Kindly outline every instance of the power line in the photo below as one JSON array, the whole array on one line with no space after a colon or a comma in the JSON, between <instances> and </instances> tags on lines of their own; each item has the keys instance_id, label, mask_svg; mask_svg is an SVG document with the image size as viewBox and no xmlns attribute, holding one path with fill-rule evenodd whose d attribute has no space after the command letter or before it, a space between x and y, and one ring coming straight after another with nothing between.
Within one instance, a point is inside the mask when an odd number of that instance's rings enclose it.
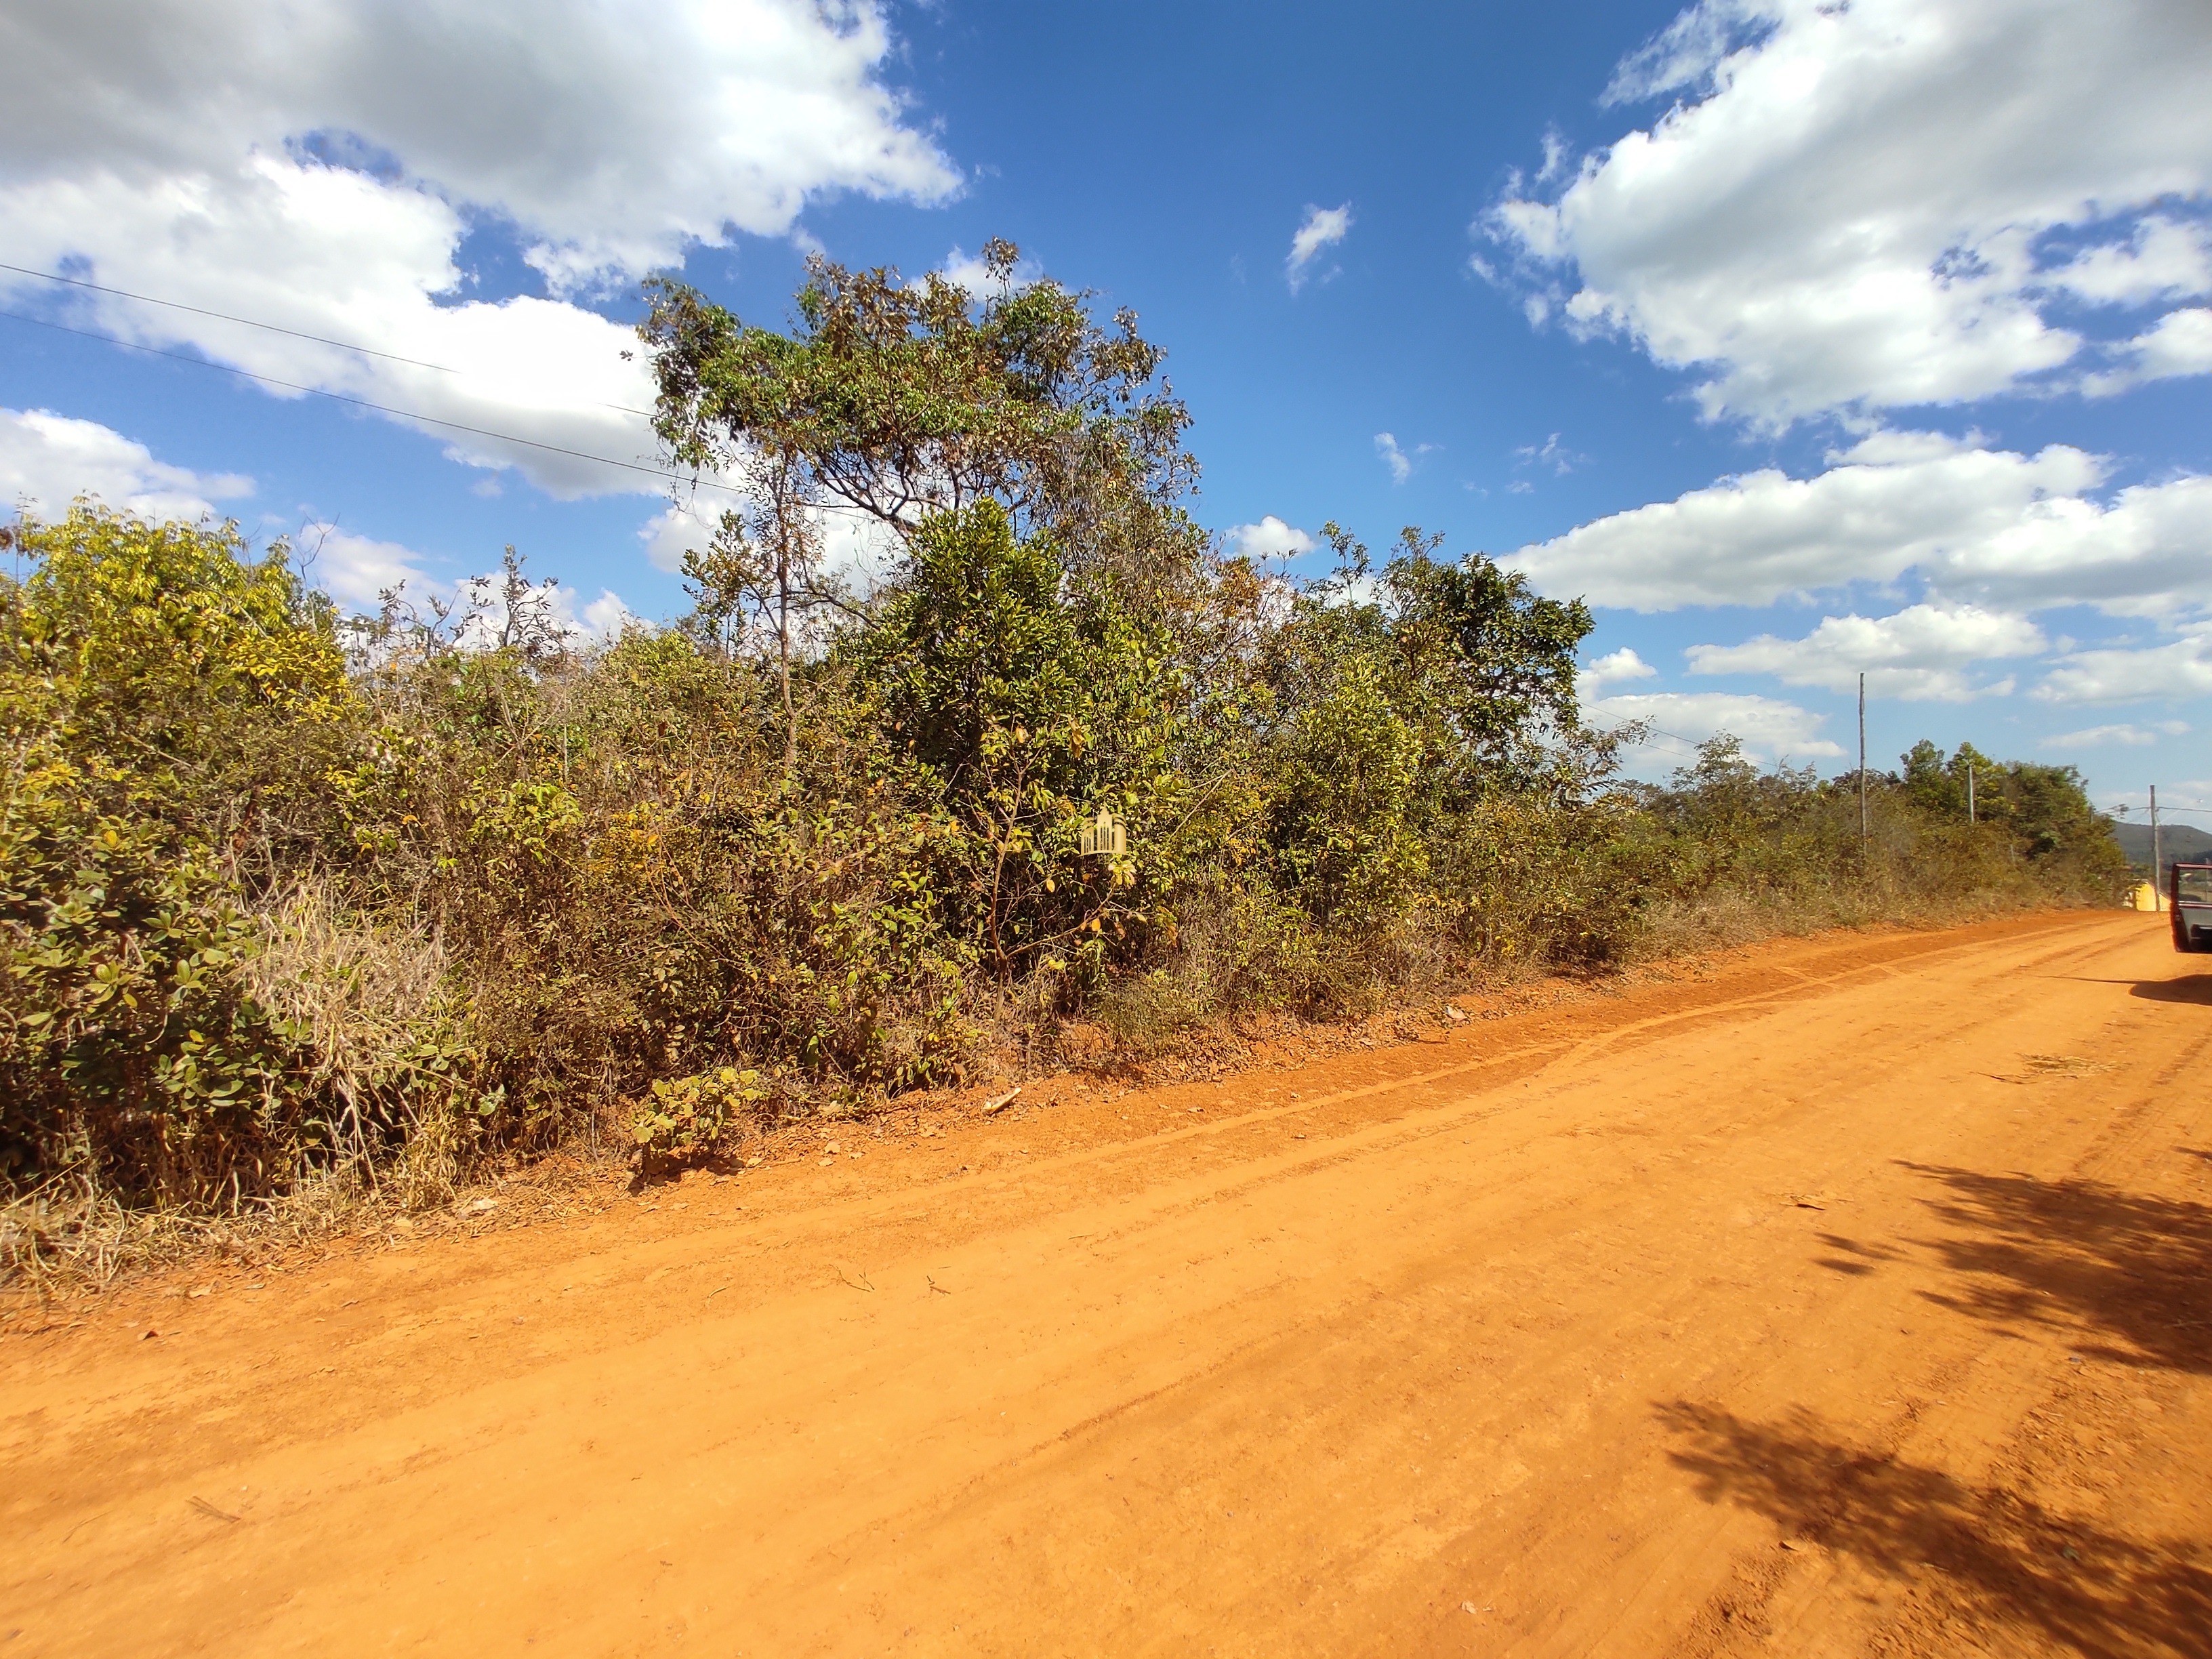
<instances>
[{"instance_id":1,"label":"power line","mask_svg":"<svg viewBox=\"0 0 2212 1659\"><path fill-rule=\"evenodd\" d=\"M465 378L483 380L487 377L453 368L211 309L164 300L106 285L0 262L0 270L23 276L233 323L366 356ZM593 405L651 419L651 411L596 401ZM113 338L108 336L94 335L90 337ZM117 340L118 345L132 343Z\"/></svg>"},{"instance_id":2,"label":"power line","mask_svg":"<svg viewBox=\"0 0 2212 1659\"><path fill-rule=\"evenodd\" d=\"M292 382L207 359L119 339L113 337L12 312L0 311L0 316L116 346L244 378L253 381L452 430L495 439L680 483L742 495L744 492L735 487L635 462L623 461L492 429L437 417L300 383Z\"/></svg>"},{"instance_id":3,"label":"power line","mask_svg":"<svg viewBox=\"0 0 2212 1659\"><path fill-rule=\"evenodd\" d=\"M1644 746L1658 746L1651 744L1650 739L1654 737L1671 740L1680 749L1683 754L1693 757L1699 753L1698 750L1692 741L1674 733L1664 732L1658 728L1647 726Z\"/></svg>"},{"instance_id":4,"label":"power line","mask_svg":"<svg viewBox=\"0 0 2212 1659\"><path fill-rule=\"evenodd\" d=\"M191 305L162 300L95 283L0 262L0 270L23 276L267 331L368 356L453 374L462 373L452 368Z\"/></svg>"},{"instance_id":5,"label":"power line","mask_svg":"<svg viewBox=\"0 0 2212 1659\"><path fill-rule=\"evenodd\" d=\"M1698 740L1653 726L1647 726L1646 730L1650 735L1670 739L1683 749L1685 752L1694 756L1702 754L1704 745Z\"/></svg>"},{"instance_id":6,"label":"power line","mask_svg":"<svg viewBox=\"0 0 2212 1659\"><path fill-rule=\"evenodd\" d=\"M1659 746L1651 740L1656 738L1674 741L1686 753L1696 753L1694 748L1689 746L1685 741L1674 738L1674 734L1660 732L1657 729L1647 727L1645 735L1639 746ZM1615 727L1610 735L1619 736L1621 728Z\"/></svg>"}]
</instances>

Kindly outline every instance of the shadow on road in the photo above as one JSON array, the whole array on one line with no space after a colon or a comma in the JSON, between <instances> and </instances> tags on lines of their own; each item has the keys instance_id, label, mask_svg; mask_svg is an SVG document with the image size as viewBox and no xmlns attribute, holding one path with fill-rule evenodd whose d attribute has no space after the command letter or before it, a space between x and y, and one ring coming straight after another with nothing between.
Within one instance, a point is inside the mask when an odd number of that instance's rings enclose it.
<instances>
[{"instance_id":1,"label":"shadow on road","mask_svg":"<svg viewBox=\"0 0 2212 1659\"><path fill-rule=\"evenodd\" d=\"M2212 1628L2212 1565L2202 1546L2185 1540L2130 1540L2058 1516L2008 1491L1964 1483L1941 1471L1847 1445L1814 1415L1801 1411L1782 1423L1757 1423L1712 1407L1680 1401L1656 1408L1662 1426L1683 1443L1670 1458L1693 1475L1706 1502L1731 1504L1767 1515L1790 1537L1809 1540L1889 1578L1916 1582L1936 1604L1920 1609L1955 1639L1960 1621L1989 1627L1982 1644L1994 1653L2019 1650L2003 1638L2039 1632L2056 1644L2090 1656L2197 1653L2199 1638ZM1922 1563L1939 1570L1942 1581L1927 1580Z\"/></svg>"},{"instance_id":2,"label":"shadow on road","mask_svg":"<svg viewBox=\"0 0 2212 1659\"><path fill-rule=\"evenodd\" d=\"M2212 973L2197 973L2177 978L2145 980L2111 979L2073 975L2061 976L2076 983L2116 985L2130 987L2130 995L2141 1000L2212 1006Z\"/></svg>"},{"instance_id":3,"label":"shadow on road","mask_svg":"<svg viewBox=\"0 0 2212 1659\"><path fill-rule=\"evenodd\" d=\"M2148 1195L2080 1178L2056 1182L1909 1163L1903 1166L1943 1186L1946 1194L1929 1200L1933 1212L1955 1230L1952 1236L1924 1242L1939 1261L1969 1280L1953 1291L1923 1293L1939 1304L1995 1324L2051 1329L2103 1358L2199 1373L2212 1372L2212 1305L2204 1291L2212 1279L2212 1206L2190 1200ZM2095 1346L2099 1337L2117 1346Z\"/></svg>"},{"instance_id":4,"label":"shadow on road","mask_svg":"<svg viewBox=\"0 0 2212 1659\"><path fill-rule=\"evenodd\" d=\"M1879 1265L1904 1260L1899 1252L1881 1245L1869 1244L1832 1232L1820 1232L1814 1236L1835 1255L1815 1258L1817 1264L1850 1276L1869 1276L1875 1272Z\"/></svg>"},{"instance_id":5,"label":"shadow on road","mask_svg":"<svg viewBox=\"0 0 2212 1659\"><path fill-rule=\"evenodd\" d=\"M2212 1006L2212 974L2199 973L2172 979L2142 981L2135 983L2130 994L2137 999Z\"/></svg>"},{"instance_id":6,"label":"shadow on road","mask_svg":"<svg viewBox=\"0 0 2212 1659\"><path fill-rule=\"evenodd\" d=\"M1703 1498L1765 1514L1789 1536L1810 1541L1910 1590L1897 1632L1915 1652L2041 1652L2048 1646L2099 1658L2212 1653L2212 1544L2189 1538L2126 1535L2046 1508L1994 1471L1978 1482L1853 1443L1814 1413L1801 1410L1779 1421L1753 1421L1711 1406L1679 1401L1656 1407L1661 1425L1677 1443L1670 1457L1695 1478ZM1930 1237L1879 1244L1820 1232L1821 1266L1860 1276L1905 1260L1932 1261L1949 1271L1943 1288L1922 1291L1928 1300L2003 1330L2049 1332L2085 1356L2199 1375L2212 1372L2212 1205L2131 1191L2090 1179L2050 1180L1906 1162L1900 1165L1929 1183ZM2204 976L2138 987L2137 994L2212 983ZM2183 1153L2212 1158L2212 1150L2184 1146Z\"/></svg>"}]
</instances>

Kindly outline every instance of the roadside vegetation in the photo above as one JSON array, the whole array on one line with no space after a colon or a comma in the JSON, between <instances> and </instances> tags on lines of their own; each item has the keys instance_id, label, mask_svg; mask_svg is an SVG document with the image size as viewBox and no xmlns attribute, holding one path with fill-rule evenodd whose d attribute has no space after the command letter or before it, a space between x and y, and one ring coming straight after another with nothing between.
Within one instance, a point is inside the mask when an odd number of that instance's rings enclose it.
<instances>
[{"instance_id":1,"label":"roadside vegetation","mask_svg":"<svg viewBox=\"0 0 2212 1659\"><path fill-rule=\"evenodd\" d=\"M0 1240L10 1273L118 1249L172 1221L360 1199L427 1206L483 1162L581 1143L666 1170L784 1118L849 1112L1008 1068L1141 1061L1219 1024L1274 1012L1328 1021L1509 974L1577 972L1778 931L2115 899L2127 866L2072 771L1920 746L1869 786L1863 842L1856 781L1754 768L1723 738L1662 787L1621 776L1618 736L1584 726L1574 678L1591 616L1413 529L1381 556L1332 525L1336 574L1309 585L1224 551L1188 518L1188 416L1127 313L1101 322L1084 294L1015 277L1015 251L997 244L989 294L817 262L786 331L750 328L683 287L658 285L642 334L660 386L657 429L677 465L745 485L686 565L691 612L593 646L568 633L519 564L449 600L395 592L375 617L340 617L283 543L250 548L234 526L148 522L92 504L8 531L15 575L0 575ZM876 536L888 566L864 592L826 555L825 526Z\"/></svg>"}]
</instances>

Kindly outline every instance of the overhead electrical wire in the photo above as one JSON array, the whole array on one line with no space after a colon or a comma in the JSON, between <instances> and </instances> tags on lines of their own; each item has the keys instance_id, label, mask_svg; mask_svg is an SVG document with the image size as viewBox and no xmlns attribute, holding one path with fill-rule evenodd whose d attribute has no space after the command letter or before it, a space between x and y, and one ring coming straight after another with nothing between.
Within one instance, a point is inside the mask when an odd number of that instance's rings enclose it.
<instances>
[{"instance_id":1,"label":"overhead electrical wire","mask_svg":"<svg viewBox=\"0 0 2212 1659\"><path fill-rule=\"evenodd\" d=\"M0 262L0 270L210 318L258 329L383 359L453 374L462 373L449 367L191 305L155 298L111 286Z\"/></svg>"},{"instance_id":2,"label":"overhead electrical wire","mask_svg":"<svg viewBox=\"0 0 2212 1659\"><path fill-rule=\"evenodd\" d=\"M1671 741L1686 754L1701 757L1703 747L1697 740L1651 726L1646 726L1647 744L1651 738L1663 738Z\"/></svg>"},{"instance_id":3,"label":"overhead electrical wire","mask_svg":"<svg viewBox=\"0 0 2212 1659\"><path fill-rule=\"evenodd\" d=\"M481 379L487 377L451 367L222 312L150 296L104 284L0 262L0 270L235 324L370 356L461 377ZM651 419L652 412L595 400L592 405Z\"/></svg>"},{"instance_id":4,"label":"overhead electrical wire","mask_svg":"<svg viewBox=\"0 0 2212 1659\"><path fill-rule=\"evenodd\" d=\"M152 356L210 369L267 385L447 429L482 436L702 489L716 489L741 496L744 492L736 487L635 462L624 461L507 433L439 417L261 374L188 354L140 344L101 333L14 312L0 311L0 316Z\"/></svg>"}]
</instances>

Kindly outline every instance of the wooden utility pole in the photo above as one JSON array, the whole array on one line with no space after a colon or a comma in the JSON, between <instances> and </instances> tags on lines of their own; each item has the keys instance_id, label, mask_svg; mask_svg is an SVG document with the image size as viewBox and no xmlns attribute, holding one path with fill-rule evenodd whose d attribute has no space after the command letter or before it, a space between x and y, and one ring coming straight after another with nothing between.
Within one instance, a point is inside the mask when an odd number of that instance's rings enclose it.
<instances>
[{"instance_id":1,"label":"wooden utility pole","mask_svg":"<svg viewBox=\"0 0 2212 1659\"><path fill-rule=\"evenodd\" d=\"M2152 848L2152 882L2154 896L2154 910L2162 912L2166 908L2165 873L2161 854L2161 846L2155 784L2149 787L2149 808Z\"/></svg>"},{"instance_id":2,"label":"wooden utility pole","mask_svg":"<svg viewBox=\"0 0 2212 1659\"><path fill-rule=\"evenodd\" d=\"M1867 777L1865 673L1858 675L1858 786L1861 842L1863 853L1869 839L1869 816Z\"/></svg>"}]
</instances>

